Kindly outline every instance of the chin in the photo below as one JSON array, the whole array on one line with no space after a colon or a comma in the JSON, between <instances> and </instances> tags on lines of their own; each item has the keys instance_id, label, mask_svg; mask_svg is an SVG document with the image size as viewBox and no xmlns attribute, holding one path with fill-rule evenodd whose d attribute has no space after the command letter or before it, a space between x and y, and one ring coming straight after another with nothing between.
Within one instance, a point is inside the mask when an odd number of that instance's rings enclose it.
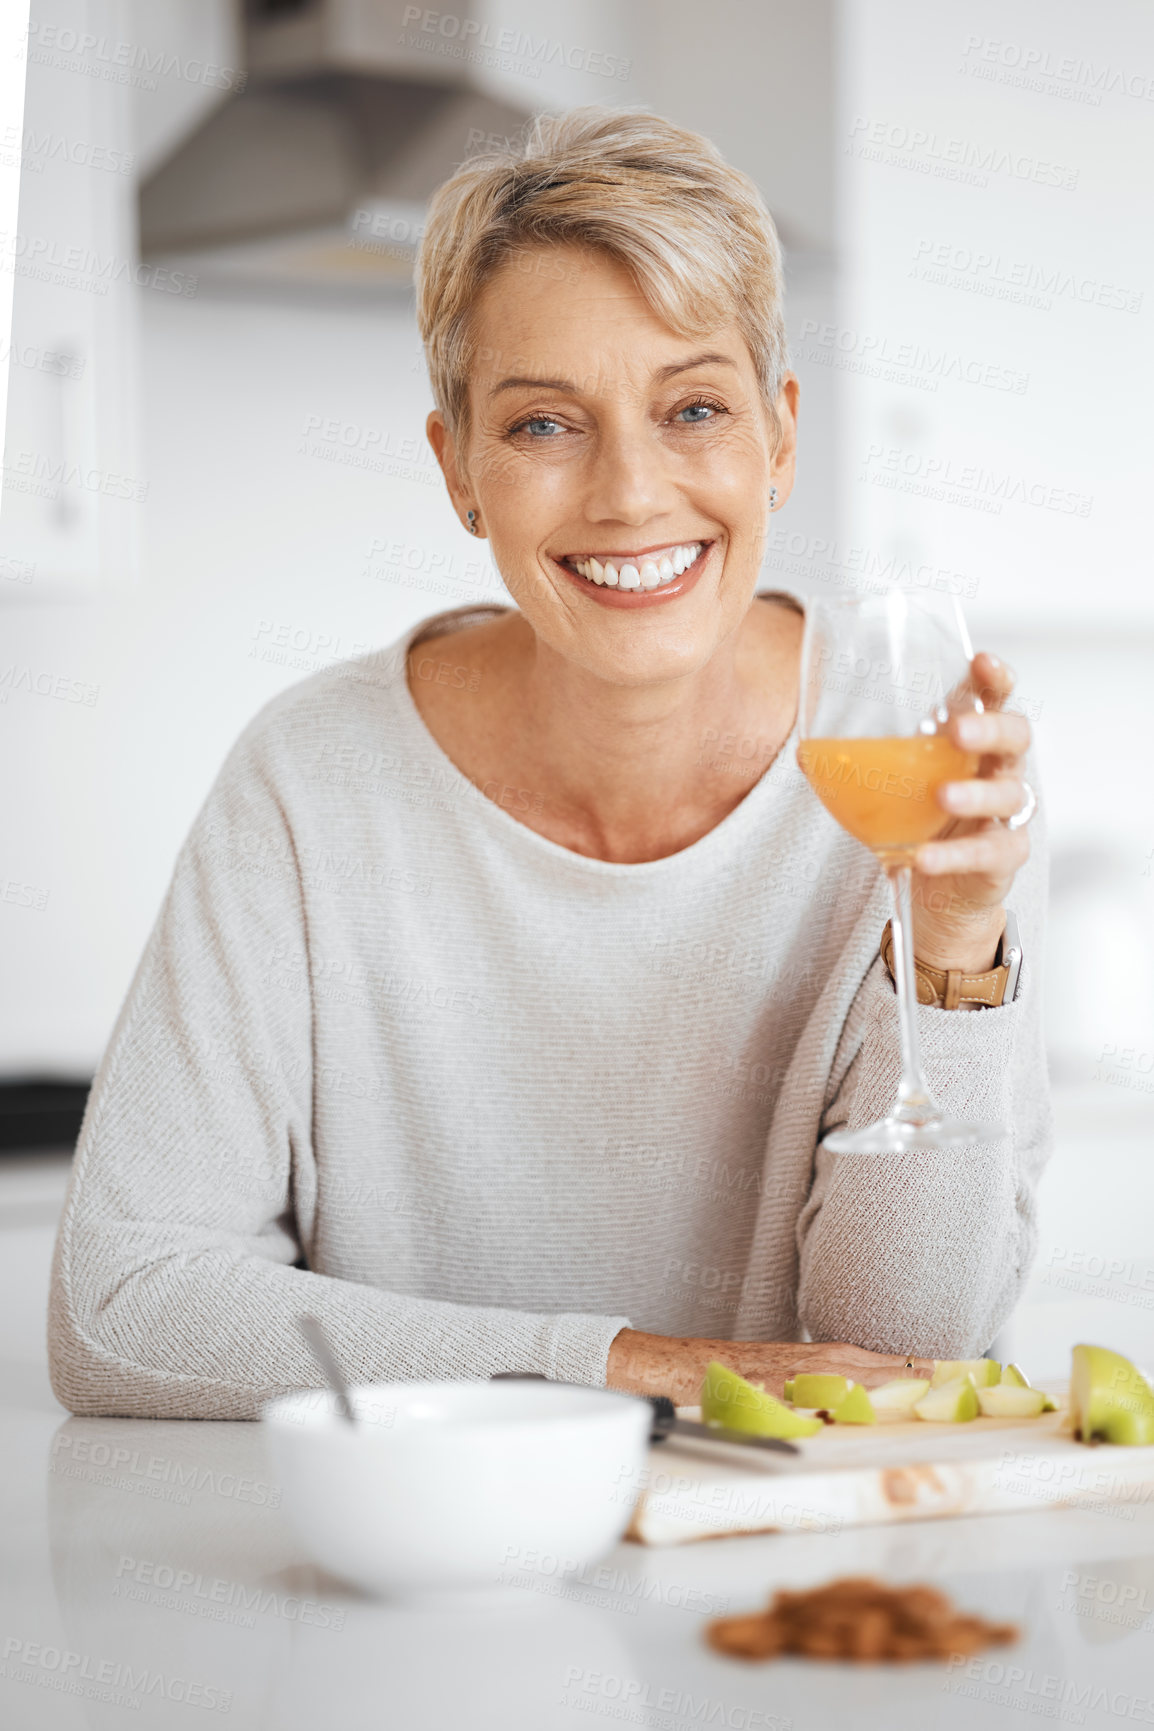
<instances>
[{"instance_id":1,"label":"chin","mask_svg":"<svg viewBox=\"0 0 1154 1731\"><path fill-rule=\"evenodd\" d=\"M678 618L652 616L631 621L627 632L591 628L580 633L581 659L588 668L612 683L638 685L655 684L695 674L707 665L725 634L719 612L697 609L690 612L679 610Z\"/></svg>"}]
</instances>

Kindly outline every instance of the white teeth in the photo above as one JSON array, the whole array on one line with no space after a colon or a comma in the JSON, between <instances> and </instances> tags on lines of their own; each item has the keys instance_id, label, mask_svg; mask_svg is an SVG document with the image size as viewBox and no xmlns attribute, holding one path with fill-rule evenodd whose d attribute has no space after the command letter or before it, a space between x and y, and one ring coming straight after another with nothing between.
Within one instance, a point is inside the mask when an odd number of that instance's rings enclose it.
<instances>
[{"instance_id":1,"label":"white teeth","mask_svg":"<svg viewBox=\"0 0 1154 1731\"><path fill-rule=\"evenodd\" d=\"M595 557L569 559L570 566L585 579L596 584L628 590L650 590L668 583L688 569L696 561L702 550L703 543L680 544L661 554L624 562L619 569L613 560L599 560Z\"/></svg>"}]
</instances>

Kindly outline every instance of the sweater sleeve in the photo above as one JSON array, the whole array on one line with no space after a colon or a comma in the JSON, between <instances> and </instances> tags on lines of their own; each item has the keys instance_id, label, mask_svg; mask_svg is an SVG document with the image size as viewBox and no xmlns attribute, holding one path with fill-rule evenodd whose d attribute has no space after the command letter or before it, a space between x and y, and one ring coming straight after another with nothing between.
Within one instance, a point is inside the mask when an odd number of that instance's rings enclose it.
<instances>
[{"instance_id":1,"label":"sweater sleeve","mask_svg":"<svg viewBox=\"0 0 1154 1731\"><path fill-rule=\"evenodd\" d=\"M273 1396L320 1381L293 1319L306 1312L319 1316L351 1381L484 1377L500 1369L536 1370L561 1380L603 1385L610 1343L629 1318L579 1314L542 1314L421 1299L321 1275L307 1269L297 1206L314 1195L312 1021L306 912L291 830L256 722L237 742L190 831L88 1099L54 1257L49 1308L49 1365L54 1392L72 1412L116 1416L252 1419ZM271 971L297 989L268 989Z\"/></svg>"},{"instance_id":2,"label":"sweater sleeve","mask_svg":"<svg viewBox=\"0 0 1154 1731\"><path fill-rule=\"evenodd\" d=\"M799 1316L811 1339L849 1342L870 1350L946 1359L985 1353L1019 1298L1037 1248L1036 1190L1053 1141L1042 1015L1042 974L1048 853L1041 795L1031 830L1031 853L1006 898L1018 917L1024 957L1016 999L998 1008L964 1012L917 1006L924 1071L931 1090L947 1114L1010 1126L1009 1139L929 1153L882 1156L839 1156L817 1147L812 1187L799 1221ZM822 1129L863 1126L885 1115L896 1097L901 1067L896 993L880 957L875 958L855 996L835 1061ZM1036 768L1026 770L1037 790Z\"/></svg>"}]
</instances>

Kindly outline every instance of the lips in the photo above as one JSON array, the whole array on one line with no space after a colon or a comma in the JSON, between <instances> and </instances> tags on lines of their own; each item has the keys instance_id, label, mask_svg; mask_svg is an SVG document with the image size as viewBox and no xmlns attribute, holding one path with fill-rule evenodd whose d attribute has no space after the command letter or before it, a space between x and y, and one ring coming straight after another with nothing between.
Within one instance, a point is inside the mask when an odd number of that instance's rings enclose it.
<instances>
[{"instance_id":1,"label":"lips","mask_svg":"<svg viewBox=\"0 0 1154 1731\"><path fill-rule=\"evenodd\" d=\"M609 556L577 555L571 557L586 567L589 575L583 575L567 557L553 559L557 569L593 603L610 609L633 610L671 603L691 590L709 564L714 541L675 543L642 554ZM637 585L621 586L619 558L623 567L633 566L637 573ZM687 566L681 558L681 572L673 570L673 553L678 549L697 554ZM646 573L648 584L641 582L642 567L651 562L657 567L658 582L653 584L651 571ZM616 585L605 583L606 565L613 565L618 581ZM672 574L665 580L661 573L661 560L669 559ZM602 580L599 584L591 568L595 559L601 571Z\"/></svg>"}]
</instances>

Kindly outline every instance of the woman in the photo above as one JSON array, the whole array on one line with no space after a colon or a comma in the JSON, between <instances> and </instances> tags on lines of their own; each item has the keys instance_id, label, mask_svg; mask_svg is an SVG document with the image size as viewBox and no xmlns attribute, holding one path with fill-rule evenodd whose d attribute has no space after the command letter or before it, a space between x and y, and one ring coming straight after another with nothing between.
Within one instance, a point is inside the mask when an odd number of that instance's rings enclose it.
<instances>
[{"instance_id":1,"label":"woman","mask_svg":"<svg viewBox=\"0 0 1154 1731\"><path fill-rule=\"evenodd\" d=\"M1027 954L1016 999L993 1009L920 1008L928 1079L948 1110L1013 1122L1013 1141L934 1156L833 1159L817 1145L831 1124L868 1122L890 1104L898 1074L897 1000L879 951L886 892L876 861L826 816L795 766L801 606L756 588L769 514L785 505L793 482L798 383L786 368L779 245L757 191L701 138L647 115L590 108L534 124L522 154L469 160L434 198L418 267L418 311L437 405L427 429L460 520L489 544L517 608L461 609L406 632L390 651L319 672L268 703L235 744L190 834L90 1097L55 1262L50 1322L53 1387L75 1412L251 1418L267 1397L317 1380L293 1319L315 1312L356 1379L489 1375L510 1368L692 1399L712 1355L777 1389L795 1368L832 1368L877 1383L908 1360L982 1352L1014 1305L1034 1248L1034 1188L1046 1152L1048 1119L1038 1000L1043 863L1003 821L1022 807L1026 721L999 709L1012 680L990 656L973 669L994 703L977 722L981 775L946 790L953 833L918 856L915 950L920 962L978 973L995 964L1010 884Z\"/></svg>"}]
</instances>

